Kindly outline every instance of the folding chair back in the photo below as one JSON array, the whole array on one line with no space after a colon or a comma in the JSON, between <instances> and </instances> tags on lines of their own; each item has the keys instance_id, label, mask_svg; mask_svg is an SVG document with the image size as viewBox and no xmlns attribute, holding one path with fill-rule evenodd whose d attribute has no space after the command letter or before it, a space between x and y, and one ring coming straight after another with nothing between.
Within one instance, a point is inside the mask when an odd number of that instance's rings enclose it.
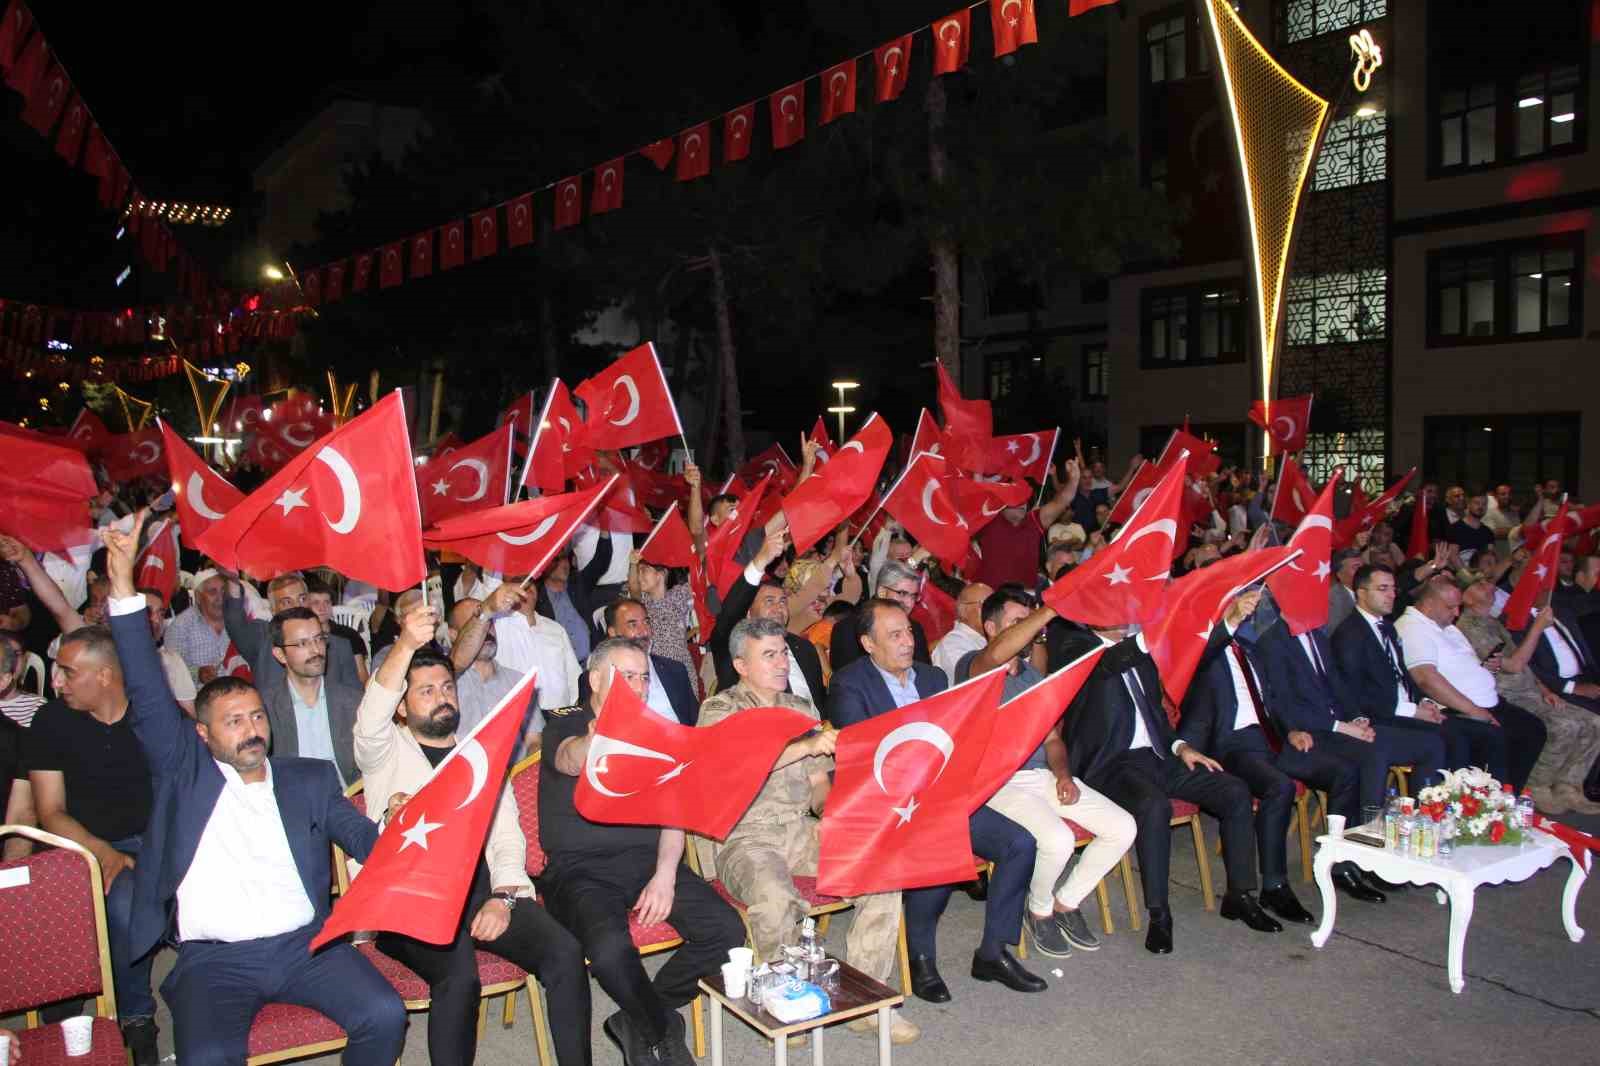
<instances>
[{"instance_id":1,"label":"folding chair back","mask_svg":"<svg viewBox=\"0 0 1600 1066\"><path fill-rule=\"evenodd\" d=\"M21 835L50 847L22 859L0 863L0 1017L61 1000L95 997L98 1015L114 1019L116 1015L102 881L98 863L87 850L70 840L24 826L2 825L0 835Z\"/></svg>"}]
</instances>

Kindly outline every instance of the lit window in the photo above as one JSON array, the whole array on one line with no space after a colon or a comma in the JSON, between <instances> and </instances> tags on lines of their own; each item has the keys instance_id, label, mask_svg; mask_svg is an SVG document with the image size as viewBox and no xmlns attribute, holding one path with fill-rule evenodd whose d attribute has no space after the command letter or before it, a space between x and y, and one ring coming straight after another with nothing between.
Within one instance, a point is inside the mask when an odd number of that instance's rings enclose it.
<instances>
[{"instance_id":1,"label":"lit window","mask_svg":"<svg viewBox=\"0 0 1600 1066\"><path fill-rule=\"evenodd\" d=\"M1285 6L1283 27L1286 40L1291 43L1337 30L1358 26L1387 14L1387 0L1288 0Z\"/></svg>"},{"instance_id":2,"label":"lit window","mask_svg":"<svg viewBox=\"0 0 1600 1066\"><path fill-rule=\"evenodd\" d=\"M1331 122L1317 157L1313 186L1317 191L1385 180L1387 175L1387 117L1383 112L1373 111L1368 114L1354 113Z\"/></svg>"},{"instance_id":3,"label":"lit window","mask_svg":"<svg viewBox=\"0 0 1600 1066\"><path fill-rule=\"evenodd\" d=\"M1291 276L1285 290L1286 315L1285 344L1303 346L1356 342L1383 338L1387 330L1386 272L1380 268L1360 271Z\"/></svg>"}]
</instances>

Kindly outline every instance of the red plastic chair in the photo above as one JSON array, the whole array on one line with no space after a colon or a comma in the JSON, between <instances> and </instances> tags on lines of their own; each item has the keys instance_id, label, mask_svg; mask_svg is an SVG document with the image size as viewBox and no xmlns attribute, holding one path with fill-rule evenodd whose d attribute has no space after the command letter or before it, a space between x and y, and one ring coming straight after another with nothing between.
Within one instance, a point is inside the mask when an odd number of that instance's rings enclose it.
<instances>
[{"instance_id":1,"label":"red plastic chair","mask_svg":"<svg viewBox=\"0 0 1600 1066\"><path fill-rule=\"evenodd\" d=\"M0 1016L26 1011L27 1029L17 1036L26 1063L70 1063L74 1066L126 1066L126 1051L118 1028L100 867L90 852L73 841L26 826L0 824L0 836L19 835L51 848L0 865ZM56 1001L94 997L96 1010L90 1055L68 1059L59 1023L40 1026L36 1007Z\"/></svg>"}]
</instances>

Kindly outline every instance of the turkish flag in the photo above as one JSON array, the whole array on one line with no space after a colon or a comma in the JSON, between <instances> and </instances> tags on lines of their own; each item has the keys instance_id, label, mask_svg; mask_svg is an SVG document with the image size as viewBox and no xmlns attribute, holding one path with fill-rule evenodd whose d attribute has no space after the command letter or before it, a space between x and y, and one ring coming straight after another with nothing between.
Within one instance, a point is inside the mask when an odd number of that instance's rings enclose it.
<instances>
[{"instance_id":1,"label":"turkish flag","mask_svg":"<svg viewBox=\"0 0 1600 1066\"><path fill-rule=\"evenodd\" d=\"M755 103L749 103L724 114L724 164L748 158L753 131Z\"/></svg>"},{"instance_id":2,"label":"turkish flag","mask_svg":"<svg viewBox=\"0 0 1600 1066\"><path fill-rule=\"evenodd\" d=\"M1526 627L1537 604L1547 602L1556 585L1560 550L1565 534L1567 503L1563 500L1550 532L1546 533L1527 562L1506 604L1502 618L1508 629L1518 633Z\"/></svg>"},{"instance_id":3,"label":"turkish flag","mask_svg":"<svg viewBox=\"0 0 1600 1066\"><path fill-rule=\"evenodd\" d=\"M402 266L403 242L395 242L383 247L380 252L379 275L379 288L388 288L401 284L403 280Z\"/></svg>"},{"instance_id":4,"label":"turkish flag","mask_svg":"<svg viewBox=\"0 0 1600 1066\"><path fill-rule=\"evenodd\" d=\"M617 158L594 168L594 184L592 192L590 209L592 216L620 208L623 204L623 159Z\"/></svg>"},{"instance_id":5,"label":"turkish flag","mask_svg":"<svg viewBox=\"0 0 1600 1066\"><path fill-rule=\"evenodd\" d=\"M512 479L512 442L514 429L511 423L505 423L491 433L443 454L437 455L416 469L416 481L424 525L432 525L452 515L502 506L507 503Z\"/></svg>"},{"instance_id":6,"label":"turkish flag","mask_svg":"<svg viewBox=\"0 0 1600 1066\"><path fill-rule=\"evenodd\" d=\"M520 247L532 243L534 238L534 223L532 205L533 193L526 193L506 203L507 247Z\"/></svg>"},{"instance_id":7,"label":"turkish flag","mask_svg":"<svg viewBox=\"0 0 1600 1066\"><path fill-rule=\"evenodd\" d=\"M1333 527L1333 500L1340 478L1336 471L1288 542L1288 547L1302 549L1302 556L1268 578L1269 587L1291 634L1296 636L1326 624L1328 619Z\"/></svg>"},{"instance_id":8,"label":"turkish flag","mask_svg":"<svg viewBox=\"0 0 1600 1066\"><path fill-rule=\"evenodd\" d=\"M101 180L102 188L110 175L112 154L110 147L97 123L90 120L81 167L84 173Z\"/></svg>"},{"instance_id":9,"label":"turkish flag","mask_svg":"<svg viewBox=\"0 0 1600 1066\"><path fill-rule=\"evenodd\" d=\"M524 481L530 480L539 490L560 492L568 479L592 461L593 450L582 444L583 423L565 385L558 379L553 379L534 434L532 451L523 475Z\"/></svg>"},{"instance_id":10,"label":"turkish flag","mask_svg":"<svg viewBox=\"0 0 1600 1066\"><path fill-rule=\"evenodd\" d=\"M1025 482L966 477L959 474L950 474L945 483L959 511L968 521L974 536L989 524L1006 508L1026 505L1033 497L1033 489Z\"/></svg>"},{"instance_id":11,"label":"turkish flag","mask_svg":"<svg viewBox=\"0 0 1600 1066\"><path fill-rule=\"evenodd\" d=\"M1305 449L1313 398L1312 394L1283 398L1273 401L1256 400L1247 415L1248 419L1266 431L1269 437L1271 455L1299 451Z\"/></svg>"},{"instance_id":12,"label":"turkish flag","mask_svg":"<svg viewBox=\"0 0 1600 1066\"><path fill-rule=\"evenodd\" d=\"M351 289L353 293L366 291L370 282L374 260L374 252L363 252L354 257Z\"/></svg>"},{"instance_id":13,"label":"turkish flag","mask_svg":"<svg viewBox=\"0 0 1600 1066\"><path fill-rule=\"evenodd\" d=\"M1099 7L1109 6L1118 2L1118 0L1069 0L1068 9L1069 17L1077 17Z\"/></svg>"},{"instance_id":14,"label":"turkish flag","mask_svg":"<svg viewBox=\"0 0 1600 1066\"><path fill-rule=\"evenodd\" d=\"M1190 477L1200 479L1217 472L1221 466L1221 459L1216 454L1212 443L1189 432L1186 428L1175 430L1157 460L1157 467L1164 472L1170 464L1175 462L1182 451L1188 451L1187 466Z\"/></svg>"},{"instance_id":15,"label":"turkish flag","mask_svg":"<svg viewBox=\"0 0 1600 1066\"><path fill-rule=\"evenodd\" d=\"M27 102L20 117L42 136L48 137L73 90L64 68L52 59L45 73L35 83L31 92L23 92Z\"/></svg>"},{"instance_id":16,"label":"turkish flag","mask_svg":"<svg viewBox=\"0 0 1600 1066\"><path fill-rule=\"evenodd\" d=\"M411 238L408 278L413 280L430 276L433 262L433 231L430 230Z\"/></svg>"},{"instance_id":17,"label":"turkish flag","mask_svg":"<svg viewBox=\"0 0 1600 1066\"><path fill-rule=\"evenodd\" d=\"M266 436L275 446L273 451L287 459L299 454L335 428L336 422L332 415L317 408L315 398L305 394L299 394L274 405L270 410L271 418L265 425L256 427L257 437Z\"/></svg>"},{"instance_id":18,"label":"turkish flag","mask_svg":"<svg viewBox=\"0 0 1600 1066\"><path fill-rule=\"evenodd\" d=\"M1060 721L1104 652L1103 646L1091 650L1051 674L1025 692L1001 704L996 713L999 717L971 789L970 804L973 811L985 803L1017 772Z\"/></svg>"},{"instance_id":19,"label":"turkish flag","mask_svg":"<svg viewBox=\"0 0 1600 1066\"><path fill-rule=\"evenodd\" d=\"M230 639L224 653L222 662L218 669L219 675L238 677L253 684L253 674L248 663Z\"/></svg>"},{"instance_id":20,"label":"turkish flag","mask_svg":"<svg viewBox=\"0 0 1600 1066\"><path fill-rule=\"evenodd\" d=\"M599 714L573 798L579 813L592 822L679 828L719 840L726 838L772 773L773 763L790 741L817 728L821 723L801 711L776 706L744 709L705 729L669 722L649 709L627 684L614 681Z\"/></svg>"},{"instance_id":21,"label":"turkish flag","mask_svg":"<svg viewBox=\"0 0 1600 1066\"><path fill-rule=\"evenodd\" d=\"M1310 510L1316 499L1317 493L1294 458L1286 457L1282 465L1277 482L1270 516L1272 520L1296 526Z\"/></svg>"},{"instance_id":22,"label":"turkish flag","mask_svg":"<svg viewBox=\"0 0 1600 1066\"><path fill-rule=\"evenodd\" d=\"M263 397L257 393L246 395L235 395L229 402L228 412L223 423L237 432L254 432L261 426L264 407Z\"/></svg>"},{"instance_id":23,"label":"turkish flag","mask_svg":"<svg viewBox=\"0 0 1600 1066\"><path fill-rule=\"evenodd\" d=\"M489 827L501 805L506 773L517 751L538 671L530 671L462 738L382 832L360 872L339 900L309 947L311 951L336 938L358 930L395 932L431 944L446 944L455 938Z\"/></svg>"},{"instance_id":24,"label":"turkish flag","mask_svg":"<svg viewBox=\"0 0 1600 1066\"><path fill-rule=\"evenodd\" d=\"M623 460L620 469L632 486L639 504L649 509L659 511L675 503L686 504L689 498L689 488L687 482L682 476L663 473L649 468L640 463Z\"/></svg>"},{"instance_id":25,"label":"turkish flag","mask_svg":"<svg viewBox=\"0 0 1600 1066\"><path fill-rule=\"evenodd\" d=\"M701 123L679 134L675 179L680 182L708 176L710 167L710 144L709 123Z\"/></svg>"},{"instance_id":26,"label":"turkish flag","mask_svg":"<svg viewBox=\"0 0 1600 1066\"><path fill-rule=\"evenodd\" d=\"M971 795L972 780L982 764L996 723L1005 671L996 669L949 690L840 730L836 743L834 784L821 823L817 890L831 895L850 896L970 881L976 864L971 851L969 816L976 807Z\"/></svg>"},{"instance_id":27,"label":"turkish flag","mask_svg":"<svg viewBox=\"0 0 1600 1066\"><path fill-rule=\"evenodd\" d=\"M67 105L60 130L58 134L55 149L56 153L70 165L76 165L83 146L88 123L88 113L80 97L75 92Z\"/></svg>"},{"instance_id":28,"label":"turkish flag","mask_svg":"<svg viewBox=\"0 0 1600 1066\"><path fill-rule=\"evenodd\" d=\"M662 515L638 550L643 561L665 568L679 568L692 566L695 558L693 539L684 520L678 512L678 504L674 501Z\"/></svg>"},{"instance_id":29,"label":"turkish flag","mask_svg":"<svg viewBox=\"0 0 1600 1066\"><path fill-rule=\"evenodd\" d=\"M917 538L920 545L952 567L958 565L968 553L972 531L944 482L951 472L948 463L942 457L925 453L915 457L883 499L883 508Z\"/></svg>"},{"instance_id":30,"label":"turkish flag","mask_svg":"<svg viewBox=\"0 0 1600 1066\"><path fill-rule=\"evenodd\" d=\"M587 414L582 436L586 446L601 450L617 450L663 438L684 435L678 413L653 343L646 342L619 358L611 366L580 384L575 391L577 398L586 404Z\"/></svg>"},{"instance_id":31,"label":"turkish flag","mask_svg":"<svg viewBox=\"0 0 1600 1066\"><path fill-rule=\"evenodd\" d=\"M117 483L131 482L145 476L166 473L166 465L163 455L163 440L160 428L151 427L143 430L108 437L102 450L102 459L109 477Z\"/></svg>"},{"instance_id":32,"label":"turkish flag","mask_svg":"<svg viewBox=\"0 0 1600 1066\"><path fill-rule=\"evenodd\" d=\"M991 0L990 6L991 20L994 42L994 55L998 57L1014 53L1021 45L1038 44L1038 38L1034 4L1033 0Z\"/></svg>"},{"instance_id":33,"label":"turkish flag","mask_svg":"<svg viewBox=\"0 0 1600 1066\"><path fill-rule=\"evenodd\" d=\"M965 8L937 21L931 25L933 57L933 74L937 76L953 73L965 67L970 54L970 9Z\"/></svg>"},{"instance_id":34,"label":"turkish flag","mask_svg":"<svg viewBox=\"0 0 1600 1066\"><path fill-rule=\"evenodd\" d=\"M781 445L775 442L747 461L735 471L735 477L745 486L753 485L769 472L774 476L774 489L779 492L788 492L798 481L798 469Z\"/></svg>"},{"instance_id":35,"label":"turkish flag","mask_svg":"<svg viewBox=\"0 0 1600 1066\"><path fill-rule=\"evenodd\" d=\"M345 272L346 268L342 260L328 266L324 288L324 300L329 303L336 302L342 299L344 286Z\"/></svg>"},{"instance_id":36,"label":"turkish flag","mask_svg":"<svg viewBox=\"0 0 1600 1066\"><path fill-rule=\"evenodd\" d=\"M67 435L70 445L88 454L98 450L109 436L109 432L101 419L90 408L84 407L78 414L69 428Z\"/></svg>"},{"instance_id":37,"label":"turkish flag","mask_svg":"<svg viewBox=\"0 0 1600 1066\"><path fill-rule=\"evenodd\" d=\"M0 445L7 459L0 467L0 531L17 538L34 551L54 551L91 541L94 534L86 504L98 493L98 487L84 454L72 447L10 423L0 422Z\"/></svg>"},{"instance_id":38,"label":"turkish flag","mask_svg":"<svg viewBox=\"0 0 1600 1066\"><path fill-rule=\"evenodd\" d=\"M822 97L820 123L825 125L846 114L853 114L856 109L856 61L852 58L824 70L819 76Z\"/></svg>"},{"instance_id":39,"label":"turkish flag","mask_svg":"<svg viewBox=\"0 0 1600 1066\"><path fill-rule=\"evenodd\" d=\"M321 270L314 269L306 272L302 275L301 289L307 304L313 307L319 306L322 301L322 291Z\"/></svg>"},{"instance_id":40,"label":"turkish flag","mask_svg":"<svg viewBox=\"0 0 1600 1066\"><path fill-rule=\"evenodd\" d=\"M884 420L874 412L848 443L834 453L834 458L787 494L782 503L797 556L807 551L872 497L880 473L893 445L893 434Z\"/></svg>"},{"instance_id":41,"label":"turkish flag","mask_svg":"<svg viewBox=\"0 0 1600 1066\"><path fill-rule=\"evenodd\" d=\"M879 45L874 52L876 75L875 100L880 103L898 99L906 86L912 52L913 35L908 34Z\"/></svg>"},{"instance_id":42,"label":"turkish flag","mask_svg":"<svg viewBox=\"0 0 1600 1066\"><path fill-rule=\"evenodd\" d=\"M0 71L9 75L17 58L19 49L33 23L33 17L25 0L10 0L3 16L0 16Z\"/></svg>"},{"instance_id":43,"label":"turkish flag","mask_svg":"<svg viewBox=\"0 0 1600 1066\"><path fill-rule=\"evenodd\" d=\"M1063 617L1093 627L1116 627L1132 622L1149 622L1162 608L1171 562L1183 528L1180 524L1185 475L1181 464L1174 464L1107 547L1061 577L1043 593L1043 602Z\"/></svg>"},{"instance_id":44,"label":"turkish flag","mask_svg":"<svg viewBox=\"0 0 1600 1066\"><path fill-rule=\"evenodd\" d=\"M991 403L986 400L968 400L963 397L957 385L941 361L935 360L938 388L938 400L944 423L945 454L968 468L980 466L993 438L993 420Z\"/></svg>"},{"instance_id":45,"label":"turkish flag","mask_svg":"<svg viewBox=\"0 0 1600 1066\"><path fill-rule=\"evenodd\" d=\"M1168 587L1166 601L1156 619L1144 627L1140 639L1157 664L1165 693L1174 706L1180 706L1196 671L1213 628L1234 596L1299 556L1300 549L1286 546L1241 552L1184 576Z\"/></svg>"},{"instance_id":46,"label":"turkish flag","mask_svg":"<svg viewBox=\"0 0 1600 1066\"><path fill-rule=\"evenodd\" d=\"M637 493L628 474L624 472L612 475L610 479L614 484L603 494L601 504L587 523L601 531L615 533L646 534L652 530L655 522L639 503ZM605 480L605 476L589 468L578 475L574 483L579 489L591 487Z\"/></svg>"},{"instance_id":47,"label":"turkish flag","mask_svg":"<svg viewBox=\"0 0 1600 1066\"><path fill-rule=\"evenodd\" d=\"M263 579L301 568L327 566L352 579L395 592L420 583L427 574L419 528L415 474L405 413L398 390L289 460L283 468L197 538L197 547L227 569L246 570Z\"/></svg>"},{"instance_id":48,"label":"turkish flag","mask_svg":"<svg viewBox=\"0 0 1600 1066\"><path fill-rule=\"evenodd\" d=\"M148 589L160 593L163 604L170 604L179 582L178 525L168 517L156 523L150 532L147 544L135 561L135 586L141 590Z\"/></svg>"},{"instance_id":49,"label":"turkish flag","mask_svg":"<svg viewBox=\"0 0 1600 1066\"><path fill-rule=\"evenodd\" d=\"M638 150L640 154L653 163L658 171L664 171L671 162L675 151L675 141L671 138L662 138L644 146Z\"/></svg>"},{"instance_id":50,"label":"turkish flag","mask_svg":"<svg viewBox=\"0 0 1600 1066\"><path fill-rule=\"evenodd\" d=\"M183 539L191 547L197 548L200 535L245 498L242 493L213 469L189 447L182 437L163 421L160 425L168 470L173 486Z\"/></svg>"},{"instance_id":51,"label":"turkish flag","mask_svg":"<svg viewBox=\"0 0 1600 1066\"><path fill-rule=\"evenodd\" d=\"M1414 498L1411 510L1410 523L1407 545L1407 557L1413 559L1427 559L1429 552L1429 518L1423 494L1419 491Z\"/></svg>"},{"instance_id":52,"label":"turkish flag","mask_svg":"<svg viewBox=\"0 0 1600 1066\"><path fill-rule=\"evenodd\" d=\"M471 229L471 258L475 261L483 259L496 253L498 232L496 212L494 207L471 214L469 218Z\"/></svg>"},{"instance_id":53,"label":"turkish flag","mask_svg":"<svg viewBox=\"0 0 1600 1066\"><path fill-rule=\"evenodd\" d=\"M558 230L576 225L581 219L582 208L581 199L581 176L575 176L557 183L554 194L555 202L554 228Z\"/></svg>"},{"instance_id":54,"label":"turkish flag","mask_svg":"<svg viewBox=\"0 0 1600 1066\"><path fill-rule=\"evenodd\" d=\"M1006 436L994 437L984 472L1002 472L1014 477L1027 478L1041 485L1047 480L1059 436L1059 428L1053 430Z\"/></svg>"},{"instance_id":55,"label":"turkish flag","mask_svg":"<svg viewBox=\"0 0 1600 1066\"><path fill-rule=\"evenodd\" d=\"M1521 538L1525 544L1537 543L1541 535L1560 529L1563 537L1568 537L1591 530L1600 524L1600 504L1593 504L1576 511L1569 511L1559 527L1555 519L1541 520L1537 517L1537 511L1521 526ZM1580 555L1591 553L1579 552Z\"/></svg>"},{"instance_id":56,"label":"turkish flag","mask_svg":"<svg viewBox=\"0 0 1600 1066\"><path fill-rule=\"evenodd\" d=\"M934 645L953 629L956 619L956 601L923 573L920 582L916 603L910 613L911 620L922 626L926 638L930 646Z\"/></svg>"},{"instance_id":57,"label":"turkish flag","mask_svg":"<svg viewBox=\"0 0 1600 1066\"><path fill-rule=\"evenodd\" d=\"M717 587L720 596L724 597L742 572L743 566L735 562L734 558L747 533L752 527L772 477L769 473L739 501L721 524L713 527L707 536L705 556L708 580ZM709 639L709 629L703 635L703 639Z\"/></svg>"},{"instance_id":58,"label":"turkish flag","mask_svg":"<svg viewBox=\"0 0 1600 1066\"><path fill-rule=\"evenodd\" d=\"M440 227L437 238L439 250L439 266L442 271L456 268L464 264L466 252L465 227L463 222L458 219Z\"/></svg>"},{"instance_id":59,"label":"turkish flag","mask_svg":"<svg viewBox=\"0 0 1600 1066\"><path fill-rule=\"evenodd\" d=\"M785 149L801 141L805 134L805 81L799 81L779 90L769 96L769 107L772 130L772 142L775 150Z\"/></svg>"},{"instance_id":60,"label":"turkish flag","mask_svg":"<svg viewBox=\"0 0 1600 1066\"><path fill-rule=\"evenodd\" d=\"M572 493L543 496L495 508L458 515L438 523L424 532L423 543L431 550L451 549L484 568L508 575L541 574L618 479L614 476L599 485Z\"/></svg>"},{"instance_id":61,"label":"turkish flag","mask_svg":"<svg viewBox=\"0 0 1600 1066\"><path fill-rule=\"evenodd\" d=\"M925 452L943 455L943 433L927 409L923 408L920 413L910 449L910 458Z\"/></svg>"},{"instance_id":62,"label":"turkish flag","mask_svg":"<svg viewBox=\"0 0 1600 1066\"><path fill-rule=\"evenodd\" d=\"M817 445L817 463L826 463L836 450L825 423L823 416L819 415L815 424L806 439Z\"/></svg>"},{"instance_id":63,"label":"turkish flag","mask_svg":"<svg viewBox=\"0 0 1600 1066\"><path fill-rule=\"evenodd\" d=\"M1359 532L1370 529L1385 517L1388 509L1416 473L1414 466L1401 478L1373 500L1357 503L1354 494L1359 491L1359 485L1354 488L1351 509L1345 518L1336 524L1334 534L1334 549L1342 548L1352 543Z\"/></svg>"}]
</instances>

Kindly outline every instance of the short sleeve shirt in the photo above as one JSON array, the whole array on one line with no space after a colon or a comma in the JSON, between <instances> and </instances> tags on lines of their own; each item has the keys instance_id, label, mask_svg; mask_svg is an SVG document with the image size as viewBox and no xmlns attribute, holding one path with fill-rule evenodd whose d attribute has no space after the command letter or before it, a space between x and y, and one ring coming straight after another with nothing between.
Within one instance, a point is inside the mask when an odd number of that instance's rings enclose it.
<instances>
[{"instance_id":1,"label":"short sleeve shirt","mask_svg":"<svg viewBox=\"0 0 1600 1066\"><path fill-rule=\"evenodd\" d=\"M1019 662L1017 672L1005 675L1002 688L1002 715L1004 705L1032 688L1043 680L1042 676L1029 662ZM981 648L964 654L957 662L953 680L956 685L970 679L972 665ZM1048 762L1043 741L1018 769L1022 770L1048 768Z\"/></svg>"},{"instance_id":2,"label":"short sleeve shirt","mask_svg":"<svg viewBox=\"0 0 1600 1066\"><path fill-rule=\"evenodd\" d=\"M539 833L541 846L548 854L610 854L638 848L655 848L661 832L657 827L603 824L589 821L576 810L574 798L577 778L555 770L555 757L563 740L585 736L595 713L585 705L548 710L541 741L542 763L539 786Z\"/></svg>"},{"instance_id":3,"label":"short sleeve shirt","mask_svg":"<svg viewBox=\"0 0 1600 1066\"><path fill-rule=\"evenodd\" d=\"M1003 516L995 518L974 538L983 555L973 580L998 588L1001 584L1016 583L1031 589L1036 582L1044 533L1036 511L1030 511L1020 523L1013 525Z\"/></svg>"},{"instance_id":4,"label":"short sleeve shirt","mask_svg":"<svg viewBox=\"0 0 1600 1066\"><path fill-rule=\"evenodd\" d=\"M25 756L30 772L59 771L64 774L66 812L96 836L111 843L144 832L152 804L152 787L146 759L132 728L130 713L109 726L86 712L74 711L59 699L43 705L36 714L25 741Z\"/></svg>"}]
</instances>

